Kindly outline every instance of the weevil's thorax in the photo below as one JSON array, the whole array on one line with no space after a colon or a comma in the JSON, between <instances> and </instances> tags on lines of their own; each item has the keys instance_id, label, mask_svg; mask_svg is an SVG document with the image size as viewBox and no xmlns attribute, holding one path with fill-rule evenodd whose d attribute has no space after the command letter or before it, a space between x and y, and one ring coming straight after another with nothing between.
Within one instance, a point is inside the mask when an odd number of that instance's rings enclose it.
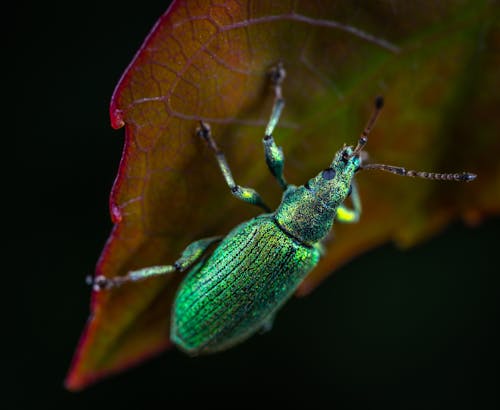
<instances>
[{"instance_id":1,"label":"weevil's thorax","mask_svg":"<svg viewBox=\"0 0 500 410\"><path fill-rule=\"evenodd\" d=\"M338 207L345 201L349 193L352 179L360 164L360 159L358 155L351 156L353 147L343 147L335 156L330 166L311 179L303 186L296 187L292 186L285 192L281 203L276 212L276 222L288 233L306 243L312 245L327 236L332 227Z\"/></svg>"}]
</instances>

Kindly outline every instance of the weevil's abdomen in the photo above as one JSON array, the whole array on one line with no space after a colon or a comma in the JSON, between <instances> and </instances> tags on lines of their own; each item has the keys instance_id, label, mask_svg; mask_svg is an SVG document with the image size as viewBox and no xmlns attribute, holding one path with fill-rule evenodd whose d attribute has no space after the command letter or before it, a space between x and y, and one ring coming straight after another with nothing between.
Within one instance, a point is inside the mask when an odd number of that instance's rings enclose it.
<instances>
[{"instance_id":1,"label":"weevil's abdomen","mask_svg":"<svg viewBox=\"0 0 500 410\"><path fill-rule=\"evenodd\" d=\"M275 223L271 214L257 217L236 227L221 243L203 266L190 272L180 286L173 306L171 337L173 342L181 349L191 354L209 353L225 349L247 338L261 328L264 324L293 293L307 273L316 265L319 259L318 249L302 245L283 232Z\"/></svg>"}]
</instances>

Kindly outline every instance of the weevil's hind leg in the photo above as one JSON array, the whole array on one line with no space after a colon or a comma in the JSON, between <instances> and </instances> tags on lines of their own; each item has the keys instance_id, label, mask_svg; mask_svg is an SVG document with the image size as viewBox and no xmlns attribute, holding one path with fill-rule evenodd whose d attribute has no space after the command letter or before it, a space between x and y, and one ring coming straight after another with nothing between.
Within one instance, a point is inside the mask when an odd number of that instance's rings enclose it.
<instances>
[{"instance_id":1,"label":"weevil's hind leg","mask_svg":"<svg viewBox=\"0 0 500 410\"><path fill-rule=\"evenodd\" d=\"M127 283L141 281L150 278L187 270L197 262L210 245L220 241L224 237L220 236L216 236L198 240L188 245L182 253L180 258L172 265L153 266L138 270L129 272L127 275L108 278L101 275L96 277L91 283L95 291L108 290L117 287Z\"/></svg>"},{"instance_id":2,"label":"weevil's hind leg","mask_svg":"<svg viewBox=\"0 0 500 410\"><path fill-rule=\"evenodd\" d=\"M362 211L361 202L358 190L357 185L354 178L351 183L351 192L350 197L353 205L353 209L351 209L342 204L337 208L336 221L344 223L353 223L358 222Z\"/></svg>"},{"instance_id":3,"label":"weevil's hind leg","mask_svg":"<svg viewBox=\"0 0 500 410\"><path fill-rule=\"evenodd\" d=\"M212 136L210 127L207 123L200 121L200 126L197 130L197 135L203 138L214 152L220 168L226 182L234 196L243 201L260 207L267 212L270 212L270 208L264 203L260 195L254 189L237 185L235 182L224 154L218 147Z\"/></svg>"},{"instance_id":4,"label":"weevil's hind leg","mask_svg":"<svg viewBox=\"0 0 500 410\"><path fill-rule=\"evenodd\" d=\"M284 101L281 90L281 85L285 77L286 73L281 62L277 66L272 68L270 72L270 77L272 85L274 89L275 96L274 103L270 117L270 118L266 127L265 136L263 140L265 153L266 162L271 173L276 179L283 190L286 190L288 186L283 174L284 162L284 155L281 147L277 146L272 135L281 115L284 105Z\"/></svg>"}]
</instances>

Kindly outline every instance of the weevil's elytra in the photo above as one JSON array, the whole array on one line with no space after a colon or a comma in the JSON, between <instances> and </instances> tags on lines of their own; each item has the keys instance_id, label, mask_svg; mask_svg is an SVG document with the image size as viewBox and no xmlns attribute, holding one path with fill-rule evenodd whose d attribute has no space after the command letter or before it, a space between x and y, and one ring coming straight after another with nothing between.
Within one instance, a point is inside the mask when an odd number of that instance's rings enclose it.
<instances>
[{"instance_id":1,"label":"weevil's elytra","mask_svg":"<svg viewBox=\"0 0 500 410\"><path fill-rule=\"evenodd\" d=\"M264 135L263 143L267 166L283 191L282 201L276 210L271 211L256 190L236 184L225 156L212 137L209 124L202 122L196 132L213 152L230 192L238 199L260 207L265 213L237 226L225 237L210 237L192 242L172 265L147 267L120 277L108 278L97 276L93 282L93 290L100 291L147 279L155 276L187 271L187 275L178 288L171 314L171 340L182 350L191 355L211 353L226 349L246 339L260 330L269 329L278 310L291 296L305 277L317 264L322 253L323 243L335 221L349 223L358 221L362 211L361 203L354 176L359 170L380 170L403 176L452 181L472 181L477 176L468 172L444 174L410 170L396 166L381 164L363 164L364 148L368 141L368 136L383 106L382 96L375 99L375 109L355 147L345 146L336 153L331 163L303 185L297 186L288 183L283 176L284 155L281 147L277 146L272 135L284 106L281 87L286 74L281 62L269 72L275 96L274 105ZM348 196L352 201L352 209L343 204ZM212 245L216 246L212 252L206 252Z\"/></svg>"},{"instance_id":2,"label":"weevil's elytra","mask_svg":"<svg viewBox=\"0 0 500 410\"><path fill-rule=\"evenodd\" d=\"M183 350L191 354L206 353L222 350L234 344L260 329L269 317L289 298L305 276L319 261L319 251L303 244L282 232L273 219L273 214L264 214L237 227L225 238L206 262L190 273L179 289L172 313L172 340Z\"/></svg>"}]
</instances>

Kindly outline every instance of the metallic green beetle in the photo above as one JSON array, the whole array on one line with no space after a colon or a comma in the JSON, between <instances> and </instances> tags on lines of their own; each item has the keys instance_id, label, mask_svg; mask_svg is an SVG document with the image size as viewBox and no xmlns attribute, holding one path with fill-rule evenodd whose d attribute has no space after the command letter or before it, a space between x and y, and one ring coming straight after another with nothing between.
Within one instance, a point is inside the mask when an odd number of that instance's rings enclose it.
<instances>
[{"instance_id":1,"label":"metallic green beetle","mask_svg":"<svg viewBox=\"0 0 500 410\"><path fill-rule=\"evenodd\" d=\"M413 171L382 164L362 165L362 149L383 105L382 97L376 97L374 113L360 137L356 147L346 146L337 152L330 166L302 186L289 185L283 177L284 156L281 148L276 145L272 135L284 105L280 88L286 72L280 63L269 72L275 93L275 101L263 142L268 167L284 191L281 205L272 213L255 190L236 185L223 153L219 150L213 138L208 124L201 122L197 134L205 140L214 152L227 184L237 198L263 208L267 212L237 226L225 237L213 237L199 240L189 245L173 265L148 267L116 278L95 277L94 290L99 291L160 275L189 271L177 292L172 310L171 339L180 349L191 355L218 352L241 342L260 330L269 330L277 312L291 296L305 277L317 264L322 253L322 242L330 231L335 220L342 222L357 222L361 212L361 204L354 178L355 173L361 169L378 169L406 176L471 182L476 176L470 173L440 174ZM219 243L211 255L206 255L209 245ZM354 209L346 207L344 202L349 195Z\"/></svg>"}]
</instances>

